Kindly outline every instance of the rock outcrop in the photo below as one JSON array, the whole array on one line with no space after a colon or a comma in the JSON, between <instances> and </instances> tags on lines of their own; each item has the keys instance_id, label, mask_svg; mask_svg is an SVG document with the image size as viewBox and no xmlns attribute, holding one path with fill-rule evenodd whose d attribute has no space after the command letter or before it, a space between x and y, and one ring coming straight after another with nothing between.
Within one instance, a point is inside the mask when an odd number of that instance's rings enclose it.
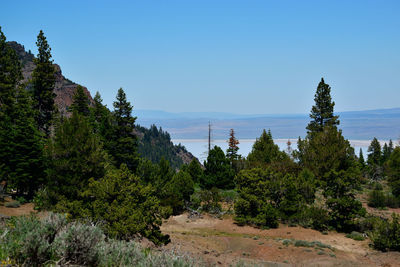
<instances>
[{"instance_id":1,"label":"rock outcrop","mask_svg":"<svg viewBox=\"0 0 400 267\"><path fill-rule=\"evenodd\" d=\"M55 102L59 110L62 114L69 115L68 108L72 103L74 93L78 84L75 83L68 79L63 76L60 66L57 64L53 64L55 68L56 83L55 84L54 92L56 95ZM24 47L24 46L14 41L8 42L8 43L16 52L22 64L23 82L28 82L32 77L32 73L35 67L34 59L34 55L29 51L27 52ZM89 91L84 86L84 92L88 97L91 103L93 103L93 100Z\"/></svg>"}]
</instances>

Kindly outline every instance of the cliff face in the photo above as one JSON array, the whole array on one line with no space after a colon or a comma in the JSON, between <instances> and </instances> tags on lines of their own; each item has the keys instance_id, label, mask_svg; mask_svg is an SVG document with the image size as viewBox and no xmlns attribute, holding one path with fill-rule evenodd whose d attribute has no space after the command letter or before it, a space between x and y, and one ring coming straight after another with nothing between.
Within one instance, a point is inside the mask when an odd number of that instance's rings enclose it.
<instances>
[{"instance_id":1,"label":"cliff face","mask_svg":"<svg viewBox=\"0 0 400 267\"><path fill-rule=\"evenodd\" d=\"M67 109L72 103L75 90L78 85L63 76L60 66L56 64L53 64L55 68L56 72L55 71L56 81L54 91L56 95L55 102L59 110L62 114L69 115ZM23 66L22 70L23 78L24 78L23 82L26 82L32 78L32 73L35 67L34 59L34 55L30 51L26 52L24 46L16 42L13 41L8 43L16 52ZM84 92L88 97L91 103L93 103L93 100L89 91L84 86Z\"/></svg>"}]
</instances>

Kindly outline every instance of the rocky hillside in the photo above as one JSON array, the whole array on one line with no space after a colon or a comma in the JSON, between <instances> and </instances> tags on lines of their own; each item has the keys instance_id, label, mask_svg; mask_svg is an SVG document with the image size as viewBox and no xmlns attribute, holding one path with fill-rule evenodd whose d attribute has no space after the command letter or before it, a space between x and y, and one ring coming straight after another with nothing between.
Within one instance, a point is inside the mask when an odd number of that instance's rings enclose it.
<instances>
[{"instance_id":1,"label":"rocky hillside","mask_svg":"<svg viewBox=\"0 0 400 267\"><path fill-rule=\"evenodd\" d=\"M158 162L163 157L169 160L173 167L178 168L183 164L187 164L195 157L181 145L176 146L171 142L169 134L163 131L157 132L157 128L155 127L157 133L154 135L149 134L155 132L148 129L138 126L137 130L140 141L139 144L139 150L142 156L151 160L154 162ZM56 95L55 102L59 110L62 114L69 115L68 108L72 103L75 90L78 85L63 76L60 66L56 64L54 64L56 71L56 82L54 92ZM32 73L35 67L34 56L30 51L26 51L23 45L13 41L8 43L16 52L23 66L23 82L27 82L32 78ZM93 101L90 92L84 86L84 91L92 103Z\"/></svg>"},{"instance_id":2,"label":"rocky hillside","mask_svg":"<svg viewBox=\"0 0 400 267\"><path fill-rule=\"evenodd\" d=\"M54 65L56 72L56 82L54 92L56 95L55 102L60 112L64 114L68 115L67 109L72 103L73 95L78 84L77 84L66 78L62 74L60 66L54 63ZM32 77L32 73L35 67L34 59L34 55L30 51L26 52L24 46L16 42L13 41L8 43L17 53L21 61L23 67L22 71L24 79L23 82L27 82ZM91 102L93 101L89 91L84 86L84 91L89 98Z\"/></svg>"}]
</instances>

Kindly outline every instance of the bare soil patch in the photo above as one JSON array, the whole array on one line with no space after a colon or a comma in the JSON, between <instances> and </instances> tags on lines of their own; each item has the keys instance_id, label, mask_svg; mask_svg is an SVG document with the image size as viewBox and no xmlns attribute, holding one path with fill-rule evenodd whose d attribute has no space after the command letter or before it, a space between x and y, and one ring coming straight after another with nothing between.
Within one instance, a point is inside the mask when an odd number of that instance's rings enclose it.
<instances>
[{"instance_id":1,"label":"bare soil patch","mask_svg":"<svg viewBox=\"0 0 400 267\"><path fill-rule=\"evenodd\" d=\"M234 223L232 217L228 216L222 220L207 215L199 219L188 219L187 214L172 217L162 225L162 231L171 236L171 243L165 248L178 250L204 260L211 265L229 266L240 261L254 263L267 266L384 266L400 266L400 253L396 252L382 253L369 248L369 240L361 241L356 241L346 237L343 233L330 232L326 235L314 230L297 227L290 227L283 225L276 229L263 230L248 226L239 226ZM309 246L295 246L295 242L300 240ZM321 246L315 245L311 247L312 242L319 242ZM300 245L302 242L296 242Z\"/></svg>"},{"instance_id":2,"label":"bare soil patch","mask_svg":"<svg viewBox=\"0 0 400 267\"><path fill-rule=\"evenodd\" d=\"M32 203L28 203L24 204L17 208L6 207L5 205L8 201L9 202L15 201L10 198L6 197L8 198L5 198L5 201L0 203L0 215L9 216L17 216L28 215L32 213L36 213L36 211L34 209L34 204Z\"/></svg>"}]
</instances>

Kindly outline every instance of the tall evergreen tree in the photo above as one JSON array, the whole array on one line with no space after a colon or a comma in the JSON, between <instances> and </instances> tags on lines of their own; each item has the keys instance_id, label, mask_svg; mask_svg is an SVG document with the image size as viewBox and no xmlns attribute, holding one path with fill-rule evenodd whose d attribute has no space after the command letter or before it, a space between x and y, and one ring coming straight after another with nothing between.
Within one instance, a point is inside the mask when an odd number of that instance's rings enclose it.
<instances>
[{"instance_id":1,"label":"tall evergreen tree","mask_svg":"<svg viewBox=\"0 0 400 267\"><path fill-rule=\"evenodd\" d=\"M380 165L382 160L382 155L381 146L379 142L376 137L374 137L368 149L369 154L368 155L368 164L371 165Z\"/></svg>"},{"instance_id":2,"label":"tall evergreen tree","mask_svg":"<svg viewBox=\"0 0 400 267\"><path fill-rule=\"evenodd\" d=\"M73 102L71 106L72 110L86 117L88 117L90 113L89 108L89 99L87 95L85 94L82 86L78 85L75 91L73 98Z\"/></svg>"},{"instance_id":3,"label":"tall evergreen tree","mask_svg":"<svg viewBox=\"0 0 400 267\"><path fill-rule=\"evenodd\" d=\"M228 141L228 147L226 157L230 160L232 165L234 161L238 160L239 156L238 153L239 147L237 146L239 143L240 142L236 139L234 129L230 129L230 137Z\"/></svg>"},{"instance_id":4,"label":"tall evergreen tree","mask_svg":"<svg viewBox=\"0 0 400 267\"><path fill-rule=\"evenodd\" d=\"M126 95L121 87L118 91L116 99L118 99L114 103L114 112L113 112L115 124L113 131L112 143L109 149L116 162L117 166L121 165L124 162L131 171L135 172L139 162L139 156L137 150L137 137L134 132L134 125L136 118L131 115L133 107L127 100Z\"/></svg>"},{"instance_id":5,"label":"tall evergreen tree","mask_svg":"<svg viewBox=\"0 0 400 267\"><path fill-rule=\"evenodd\" d=\"M43 131L47 137L50 135L50 128L52 123L53 115L55 111L55 106L54 101L55 95L53 91L55 84L55 71L51 54L51 48L50 48L42 30L41 30L37 38L36 44L38 48L38 54L34 61L36 66L32 74L33 90L33 94L35 102L34 106L36 114L36 120L39 130Z\"/></svg>"},{"instance_id":6,"label":"tall evergreen tree","mask_svg":"<svg viewBox=\"0 0 400 267\"><path fill-rule=\"evenodd\" d=\"M5 115L12 111L15 100L16 89L18 82L22 79L21 66L17 55L13 49L7 44L5 36L0 27L0 111Z\"/></svg>"},{"instance_id":7,"label":"tall evergreen tree","mask_svg":"<svg viewBox=\"0 0 400 267\"><path fill-rule=\"evenodd\" d=\"M92 126L95 133L99 135L104 144L104 149L109 150L108 144L111 139L113 130L112 127L112 114L106 106L102 104L102 100L103 101L99 92L96 92L94 99L94 103L92 107L90 107L90 122Z\"/></svg>"},{"instance_id":8,"label":"tall evergreen tree","mask_svg":"<svg viewBox=\"0 0 400 267\"><path fill-rule=\"evenodd\" d=\"M234 178L235 174L234 170L230 164L229 159L227 159L224 153L220 147L214 145L214 148L210 150L207 160L204 164L205 170L201 180L201 186L207 189L211 189L213 187L224 189L230 189L234 187Z\"/></svg>"},{"instance_id":9,"label":"tall evergreen tree","mask_svg":"<svg viewBox=\"0 0 400 267\"><path fill-rule=\"evenodd\" d=\"M64 200L68 202L79 201L81 191L87 187L90 178L98 179L104 176L108 164L109 164L107 155L102 148L101 142L99 138L93 131L87 119L75 111L71 118L66 118L60 125L56 127L55 134L48 147L48 155L50 164L49 173L49 187L51 194L51 200L54 205L60 200Z\"/></svg>"},{"instance_id":10,"label":"tall evergreen tree","mask_svg":"<svg viewBox=\"0 0 400 267\"><path fill-rule=\"evenodd\" d=\"M362 169L363 168L365 167L365 160L363 154L362 149L360 148L358 160L359 163Z\"/></svg>"},{"instance_id":11,"label":"tall evergreen tree","mask_svg":"<svg viewBox=\"0 0 400 267\"><path fill-rule=\"evenodd\" d=\"M27 92L24 88L18 89L16 101L13 130L10 137L13 147L13 153L10 157L10 162L12 169L10 175L10 183L20 194L27 193L29 198L33 197L33 192L45 183L45 176L42 135L38 130L33 116L32 107L32 102Z\"/></svg>"},{"instance_id":12,"label":"tall evergreen tree","mask_svg":"<svg viewBox=\"0 0 400 267\"><path fill-rule=\"evenodd\" d=\"M11 157L14 153L14 149L12 139L13 130L16 95L16 90L18 82L22 79L21 66L17 56L14 50L10 48L6 42L6 38L0 27L0 180L9 180L11 171L11 166L10 161Z\"/></svg>"},{"instance_id":13,"label":"tall evergreen tree","mask_svg":"<svg viewBox=\"0 0 400 267\"><path fill-rule=\"evenodd\" d=\"M250 164L257 166L258 165L269 164L273 162L281 161L286 160L289 158L287 154L279 150L279 146L274 143L270 129L267 133L264 129L260 137L254 142L252 149L247 158Z\"/></svg>"},{"instance_id":14,"label":"tall evergreen tree","mask_svg":"<svg viewBox=\"0 0 400 267\"><path fill-rule=\"evenodd\" d=\"M334 116L334 108L335 102L331 98L330 92L331 88L327 83L326 85L322 77L321 81L318 86L314 97L315 103L311 110L310 116L311 120L307 127L308 133L309 135L314 133L323 131L324 126L335 126L339 124L338 116Z\"/></svg>"}]
</instances>

